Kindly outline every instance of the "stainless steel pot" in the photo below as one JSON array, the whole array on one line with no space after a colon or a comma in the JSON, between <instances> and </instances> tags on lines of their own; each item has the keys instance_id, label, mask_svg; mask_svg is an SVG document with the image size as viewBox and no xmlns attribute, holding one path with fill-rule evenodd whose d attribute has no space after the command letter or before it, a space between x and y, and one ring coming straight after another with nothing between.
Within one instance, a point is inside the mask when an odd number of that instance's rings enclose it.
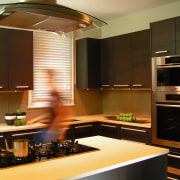
<instances>
[{"instance_id":1,"label":"stainless steel pot","mask_svg":"<svg viewBox=\"0 0 180 180\"><path fill-rule=\"evenodd\" d=\"M15 157L27 157L28 155L28 140L26 139L17 139L13 141L13 153Z\"/></svg>"}]
</instances>

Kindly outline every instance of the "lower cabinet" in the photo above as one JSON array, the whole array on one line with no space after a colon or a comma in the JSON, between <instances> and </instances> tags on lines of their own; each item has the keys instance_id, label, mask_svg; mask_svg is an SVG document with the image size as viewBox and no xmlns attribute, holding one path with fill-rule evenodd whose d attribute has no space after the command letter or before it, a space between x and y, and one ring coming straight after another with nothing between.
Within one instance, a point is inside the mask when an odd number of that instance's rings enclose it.
<instances>
[{"instance_id":1,"label":"lower cabinet","mask_svg":"<svg viewBox=\"0 0 180 180\"><path fill-rule=\"evenodd\" d=\"M148 128L134 126L122 125L120 127L120 134L122 139L132 140L135 141L144 143L149 144L151 144L151 130Z\"/></svg>"},{"instance_id":2,"label":"lower cabinet","mask_svg":"<svg viewBox=\"0 0 180 180\"><path fill-rule=\"evenodd\" d=\"M70 135L76 139L77 138L81 138L91 136L97 135L97 123L95 122L91 123L84 123L73 125L72 130L71 128L71 132L72 134Z\"/></svg>"},{"instance_id":3,"label":"lower cabinet","mask_svg":"<svg viewBox=\"0 0 180 180\"><path fill-rule=\"evenodd\" d=\"M119 124L109 123L101 122L100 121L99 126L98 130L99 128L99 133L100 135L114 138L120 138L120 130L119 132L120 128L120 125Z\"/></svg>"}]
</instances>

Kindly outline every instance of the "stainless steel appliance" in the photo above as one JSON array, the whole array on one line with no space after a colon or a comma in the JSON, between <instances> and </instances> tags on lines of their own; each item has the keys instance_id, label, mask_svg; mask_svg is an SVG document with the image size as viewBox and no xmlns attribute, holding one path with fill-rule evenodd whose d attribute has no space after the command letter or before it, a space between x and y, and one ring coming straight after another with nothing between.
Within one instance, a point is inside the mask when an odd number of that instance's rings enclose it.
<instances>
[{"instance_id":1,"label":"stainless steel appliance","mask_svg":"<svg viewBox=\"0 0 180 180\"><path fill-rule=\"evenodd\" d=\"M155 91L180 91L180 55L175 55L177 56L172 56L154 57L152 59L152 90Z\"/></svg>"},{"instance_id":2,"label":"stainless steel appliance","mask_svg":"<svg viewBox=\"0 0 180 180\"><path fill-rule=\"evenodd\" d=\"M12 0L6 0L6 2L0 2L0 25L7 27L12 27L24 29L37 30L41 30L46 31L55 32L59 34L73 32L81 29L86 30L93 27L100 27L107 24L103 21L99 19L87 14L58 4L56 0L15 0L13 3Z\"/></svg>"},{"instance_id":3,"label":"stainless steel appliance","mask_svg":"<svg viewBox=\"0 0 180 180\"><path fill-rule=\"evenodd\" d=\"M178 148L180 149L180 92L161 92L155 91L157 92L153 92L152 111L152 142L155 144L162 145L167 147Z\"/></svg>"}]
</instances>

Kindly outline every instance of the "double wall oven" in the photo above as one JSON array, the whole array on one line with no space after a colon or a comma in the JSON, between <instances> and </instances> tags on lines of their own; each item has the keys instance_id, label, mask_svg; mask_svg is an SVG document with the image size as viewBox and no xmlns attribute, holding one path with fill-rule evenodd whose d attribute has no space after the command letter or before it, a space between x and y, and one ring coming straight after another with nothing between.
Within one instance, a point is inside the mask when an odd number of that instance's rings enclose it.
<instances>
[{"instance_id":1,"label":"double wall oven","mask_svg":"<svg viewBox=\"0 0 180 180\"><path fill-rule=\"evenodd\" d=\"M171 162L173 162L172 165L179 164L179 165L174 167L170 167L172 172L175 171L175 174L179 175L180 178L180 120L180 55L178 56L173 56L153 57L152 60L152 143L155 144L167 147L169 147L171 152L168 156L168 167ZM174 158L178 159L178 163L174 163Z\"/></svg>"}]
</instances>

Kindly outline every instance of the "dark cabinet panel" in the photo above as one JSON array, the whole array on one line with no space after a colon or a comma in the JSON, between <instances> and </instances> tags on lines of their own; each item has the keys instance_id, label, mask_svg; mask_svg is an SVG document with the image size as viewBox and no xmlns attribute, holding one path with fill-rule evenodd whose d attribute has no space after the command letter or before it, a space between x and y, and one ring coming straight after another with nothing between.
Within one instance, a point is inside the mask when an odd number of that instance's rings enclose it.
<instances>
[{"instance_id":1,"label":"dark cabinet panel","mask_svg":"<svg viewBox=\"0 0 180 180\"><path fill-rule=\"evenodd\" d=\"M150 50L150 30L145 30L133 33L132 34L132 58L132 88L151 88L151 69Z\"/></svg>"},{"instance_id":2,"label":"dark cabinet panel","mask_svg":"<svg viewBox=\"0 0 180 180\"><path fill-rule=\"evenodd\" d=\"M117 124L112 123L100 122L99 125L99 133L100 135L109 137L114 138L120 138L119 129L120 131L119 125Z\"/></svg>"},{"instance_id":3,"label":"dark cabinet panel","mask_svg":"<svg viewBox=\"0 0 180 180\"><path fill-rule=\"evenodd\" d=\"M101 45L101 49L102 47L101 52L101 87L103 88L107 88L112 87L113 83L113 51L112 42L112 38L106 38L102 40Z\"/></svg>"},{"instance_id":4,"label":"dark cabinet panel","mask_svg":"<svg viewBox=\"0 0 180 180\"><path fill-rule=\"evenodd\" d=\"M102 40L102 48L101 71L102 87L104 88L108 87L113 88L125 89L130 88L151 88L151 74L150 51L150 30L145 30L123 35L113 37Z\"/></svg>"},{"instance_id":5,"label":"dark cabinet panel","mask_svg":"<svg viewBox=\"0 0 180 180\"><path fill-rule=\"evenodd\" d=\"M18 88L23 88L31 90L33 89L33 32L29 31L19 30L10 29L12 30L9 30L9 90L14 90Z\"/></svg>"},{"instance_id":6,"label":"dark cabinet panel","mask_svg":"<svg viewBox=\"0 0 180 180\"><path fill-rule=\"evenodd\" d=\"M121 138L129 140L131 140L144 143L149 144L151 144L151 130L147 128L142 127L130 126L122 125L121 128L120 132L121 136Z\"/></svg>"},{"instance_id":7,"label":"dark cabinet panel","mask_svg":"<svg viewBox=\"0 0 180 180\"><path fill-rule=\"evenodd\" d=\"M4 91L8 90L8 45L7 41L8 37L8 33L7 29L0 28L0 57L1 55L0 60L0 91Z\"/></svg>"},{"instance_id":8,"label":"dark cabinet panel","mask_svg":"<svg viewBox=\"0 0 180 180\"><path fill-rule=\"evenodd\" d=\"M79 89L96 88L100 88L100 58L101 52L100 54L101 47L101 43L99 39L85 38L87 39L81 39L76 41L76 87Z\"/></svg>"},{"instance_id":9,"label":"dark cabinet panel","mask_svg":"<svg viewBox=\"0 0 180 180\"><path fill-rule=\"evenodd\" d=\"M75 139L77 138L81 138L86 137L93 136L97 134L97 132L96 128L97 124L95 122L93 123L85 123L74 125L73 126L73 134Z\"/></svg>"},{"instance_id":10,"label":"dark cabinet panel","mask_svg":"<svg viewBox=\"0 0 180 180\"><path fill-rule=\"evenodd\" d=\"M126 87L124 88L130 87L132 76L131 69L132 71L131 58L132 58L131 53L132 48L131 45L131 34L127 34L119 36L113 38L113 52L112 50L113 56L113 63L112 61L113 75L114 75L113 80L114 80L113 85L115 87Z\"/></svg>"},{"instance_id":11,"label":"dark cabinet panel","mask_svg":"<svg viewBox=\"0 0 180 180\"><path fill-rule=\"evenodd\" d=\"M180 17L177 17L176 20L176 54L179 55L180 53Z\"/></svg>"},{"instance_id":12,"label":"dark cabinet panel","mask_svg":"<svg viewBox=\"0 0 180 180\"><path fill-rule=\"evenodd\" d=\"M175 53L175 18L171 18L173 19L161 20L163 21L154 22L150 24L151 30L151 55L154 57L159 56L170 55L174 55Z\"/></svg>"}]
</instances>

